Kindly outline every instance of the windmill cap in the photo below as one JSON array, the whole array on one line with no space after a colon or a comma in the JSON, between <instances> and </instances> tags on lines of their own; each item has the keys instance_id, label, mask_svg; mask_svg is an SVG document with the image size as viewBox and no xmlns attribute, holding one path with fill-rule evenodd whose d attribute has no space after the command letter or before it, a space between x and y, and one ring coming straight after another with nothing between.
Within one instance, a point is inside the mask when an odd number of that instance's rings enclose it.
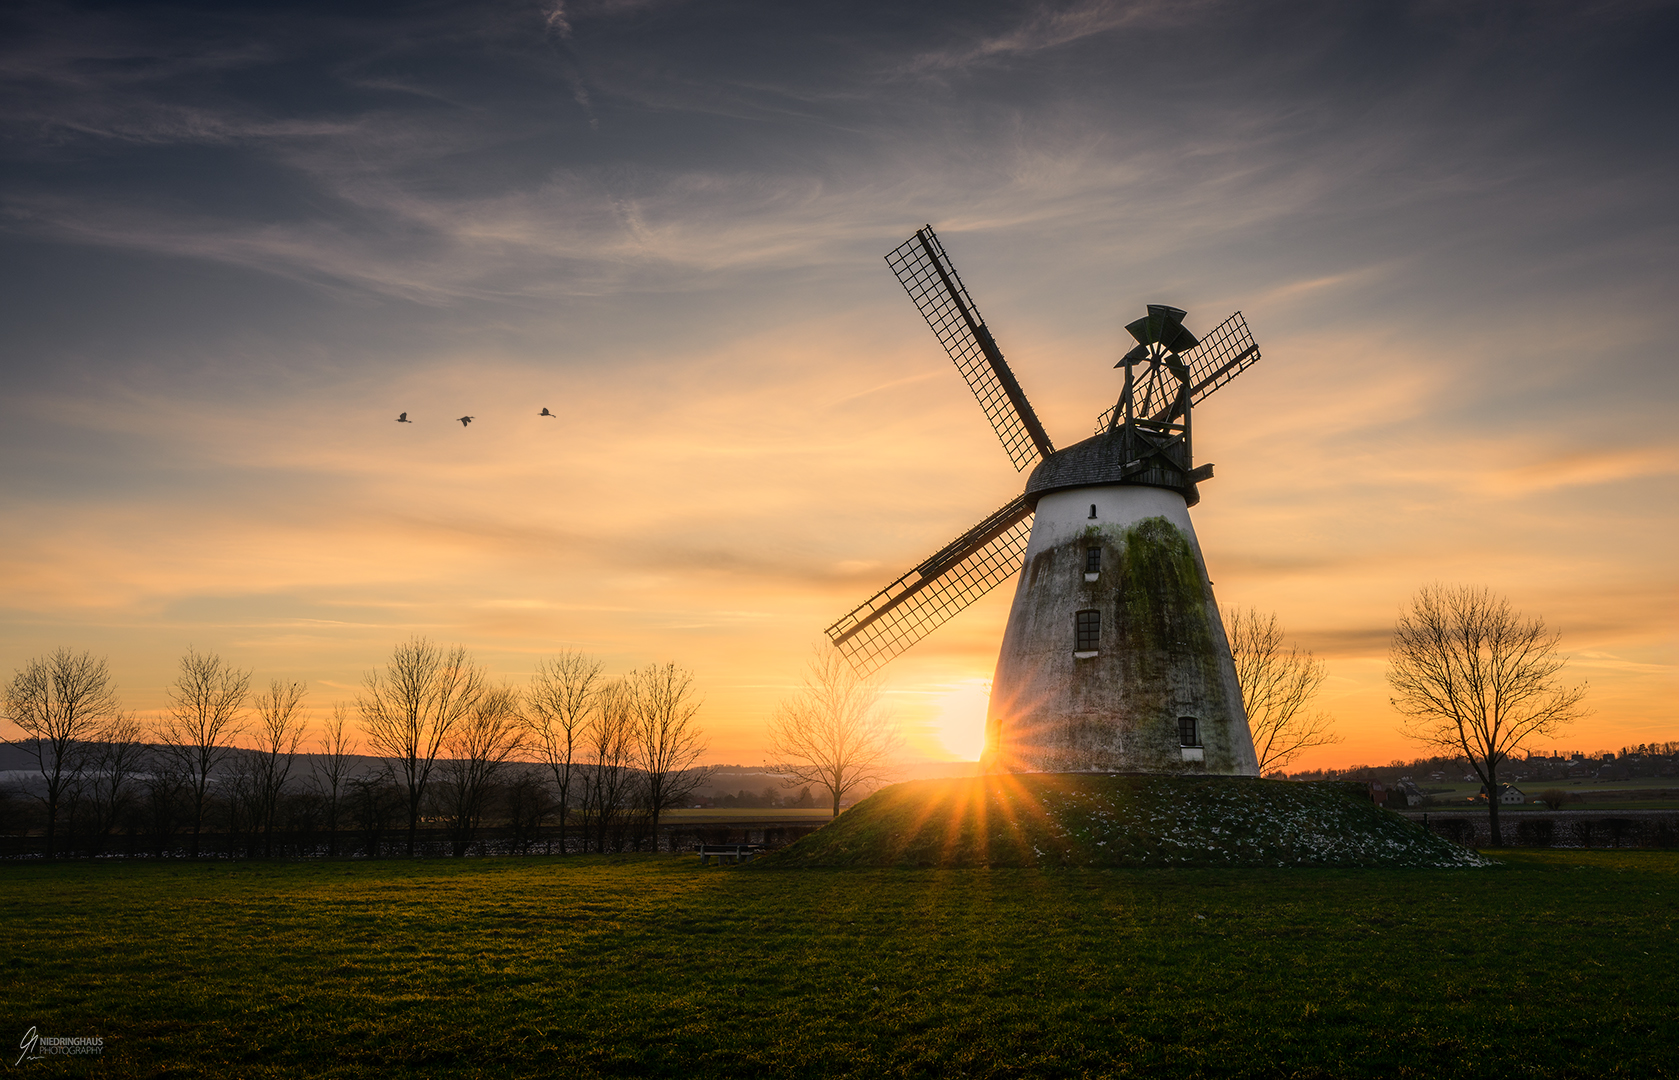
<instances>
[{"instance_id":1,"label":"windmill cap","mask_svg":"<svg viewBox=\"0 0 1679 1080\"><path fill-rule=\"evenodd\" d=\"M1074 489L1119 486L1147 486L1176 491L1184 497L1188 507L1200 501L1196 481L1210 477L1211 467L1191 472L1181 448L1168 452L1164 458L1157 454L1152 457L1153 464L1141 470L1127 467L1135 463L1126 461L1124 441L1117 432L1101 433L1056 451L1042 459L1029 476L1024 494L1028 504L1034 508L1043 496L1055 492ZM1150 447L1139 447L1146 452Z\"/></svg>"},{"instance_id":2,"label":"windmill cap","mask_svg":"<svg viewBox=\"0 0 1679 1080\"><path fill-rule=\"evenodd\" d=\"M1166 305L1147 304L1148 315L1127 325L1126 330L1143 346L1158 344L1173 352L1181 353L1199 345L1198 339L1181 325L1187 311Z\"/></svg>"}]
</instances>

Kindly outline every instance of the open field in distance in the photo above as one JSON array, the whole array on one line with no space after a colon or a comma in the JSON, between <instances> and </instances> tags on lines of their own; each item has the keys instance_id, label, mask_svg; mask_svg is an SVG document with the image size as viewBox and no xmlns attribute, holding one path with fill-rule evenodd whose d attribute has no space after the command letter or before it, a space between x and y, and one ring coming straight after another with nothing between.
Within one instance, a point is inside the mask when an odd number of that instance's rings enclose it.
<instances>
[{"instance_id":1,"label":"open field in distance","mask_svg":"<svg viewBox=\"0 0 1679 1080\"><path fill-rule=\"evenodd\" d=\"M378 1076L440 1072L466 1076L968 1076L1633 1077L1669 1075L1679 1056L1672 929L1679 910L1679 853L1522 851L1486 870L848 871L699 868L692 857L653 856L414 861L12 864L0 876L0 1019L50 1036L101 1035L108 1049L97 1065L53 1065L51 1072L111 1075Z\"/></svg>"}]
</instances>

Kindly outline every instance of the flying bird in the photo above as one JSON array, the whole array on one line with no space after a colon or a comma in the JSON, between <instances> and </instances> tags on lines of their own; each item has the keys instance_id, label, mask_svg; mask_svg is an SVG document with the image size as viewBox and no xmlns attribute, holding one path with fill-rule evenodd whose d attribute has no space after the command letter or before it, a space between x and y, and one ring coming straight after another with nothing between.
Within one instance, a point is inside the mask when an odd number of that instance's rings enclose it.
<instances>
[{"instance_id":1,"label":"flying bird","mask_svg":"<svg viewBox=\"0 0 1679 1080\"><path fill-rule=\"evenodd\" d=\"M539 414L539 416L546 417L552 417L557 418L556 414L551 413L548 408L544 407Z\"/></svg>"},{"instance_id":2,"label":"flying bird","mask_svg":"<svg viewBox=\"0 0 1679 1080\"><path fill-rule=\"evenodd\" d=\"M401 412L395 422L402 423L412 423L412 421L408 420L406 412Z\"/></svg>"},{"instance_id":3,"label":"flying bird","mask_svg":"<svg viewBox=\"0 0 1679 1080\"><path fill-rule=\"evenodd\" d=\"M464 416L457 419L464 427L468 426L474 418L473 416Z\"/></svg>"}]
</instances>

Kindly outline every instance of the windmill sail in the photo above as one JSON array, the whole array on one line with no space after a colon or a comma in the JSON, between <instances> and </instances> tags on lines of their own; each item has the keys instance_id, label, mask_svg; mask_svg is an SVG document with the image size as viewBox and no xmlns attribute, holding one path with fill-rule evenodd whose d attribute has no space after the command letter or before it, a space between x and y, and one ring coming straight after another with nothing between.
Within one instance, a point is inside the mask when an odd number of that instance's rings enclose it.
<instances>
[{"instance_id":1,"label":"windmill sail","mask_svg":"<svg viewBox=\"0 0 1679 1080\"><path fill-rule=\"evenodd\" d=\"M1189 372L1190 403L1195 405L1260 359L1260 352L1239 310L1204 337L1196 348L1185 353L1183 357ZM1098 433L1107 430L1117 406L1106 411L1099 417L1096 429ZM1177 418L1175 403L1151 418L1169 421Z\"/></svg>"},{"instance_id":2,"label":"windmill sail","mask_svg":"<svg viewBox=\"0 0 1679 1080\"><path fill-rule=\"evenodd\" d=\"M926 226L888 255L886 260L962 374L994 428L1018 472L1054 451L1050 440L930 226Z\"/></svg>"},{"instance_id":3,"label":"windmill sail","mask_svg":"<svg viewBox=\"0 0 1679 1080\"><path fill-rule=\"evenodd\" d=\"M876 670L1020 570L1030 534L1032 510L1023 494L991 515L829 627L825 633L855 669L864 674Z\"/></svg>"}]
</instances>

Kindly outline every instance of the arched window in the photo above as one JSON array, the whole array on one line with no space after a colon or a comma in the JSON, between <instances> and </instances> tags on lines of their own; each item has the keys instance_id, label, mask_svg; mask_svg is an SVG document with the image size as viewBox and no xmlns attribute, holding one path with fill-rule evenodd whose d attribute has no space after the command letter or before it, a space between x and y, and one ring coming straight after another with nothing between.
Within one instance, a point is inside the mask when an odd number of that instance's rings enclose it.
<instances>
[{"instance_id":1,"label":"arched window","mask_svg":"<svg viewBox=\"0 0 1679 1080\"><path fill-rule=\"evenodd\" d=\"M1075 618L1075 656L1080 658L1093 657L1099 653L1100 627L1100 612L1095 610L1083 610L1077 612Z\"/></svg>"},{"instance_id":2,"label":"arched window","mask_svg":"<svg viewBox=\"0 0 1679 1080\"><path fill-rule=\"evenodd\" d=\"M1097 517L1097 509L1096 504L1090 504L1088 518L1094 521Z\"/></svg>"}]
</instances>

